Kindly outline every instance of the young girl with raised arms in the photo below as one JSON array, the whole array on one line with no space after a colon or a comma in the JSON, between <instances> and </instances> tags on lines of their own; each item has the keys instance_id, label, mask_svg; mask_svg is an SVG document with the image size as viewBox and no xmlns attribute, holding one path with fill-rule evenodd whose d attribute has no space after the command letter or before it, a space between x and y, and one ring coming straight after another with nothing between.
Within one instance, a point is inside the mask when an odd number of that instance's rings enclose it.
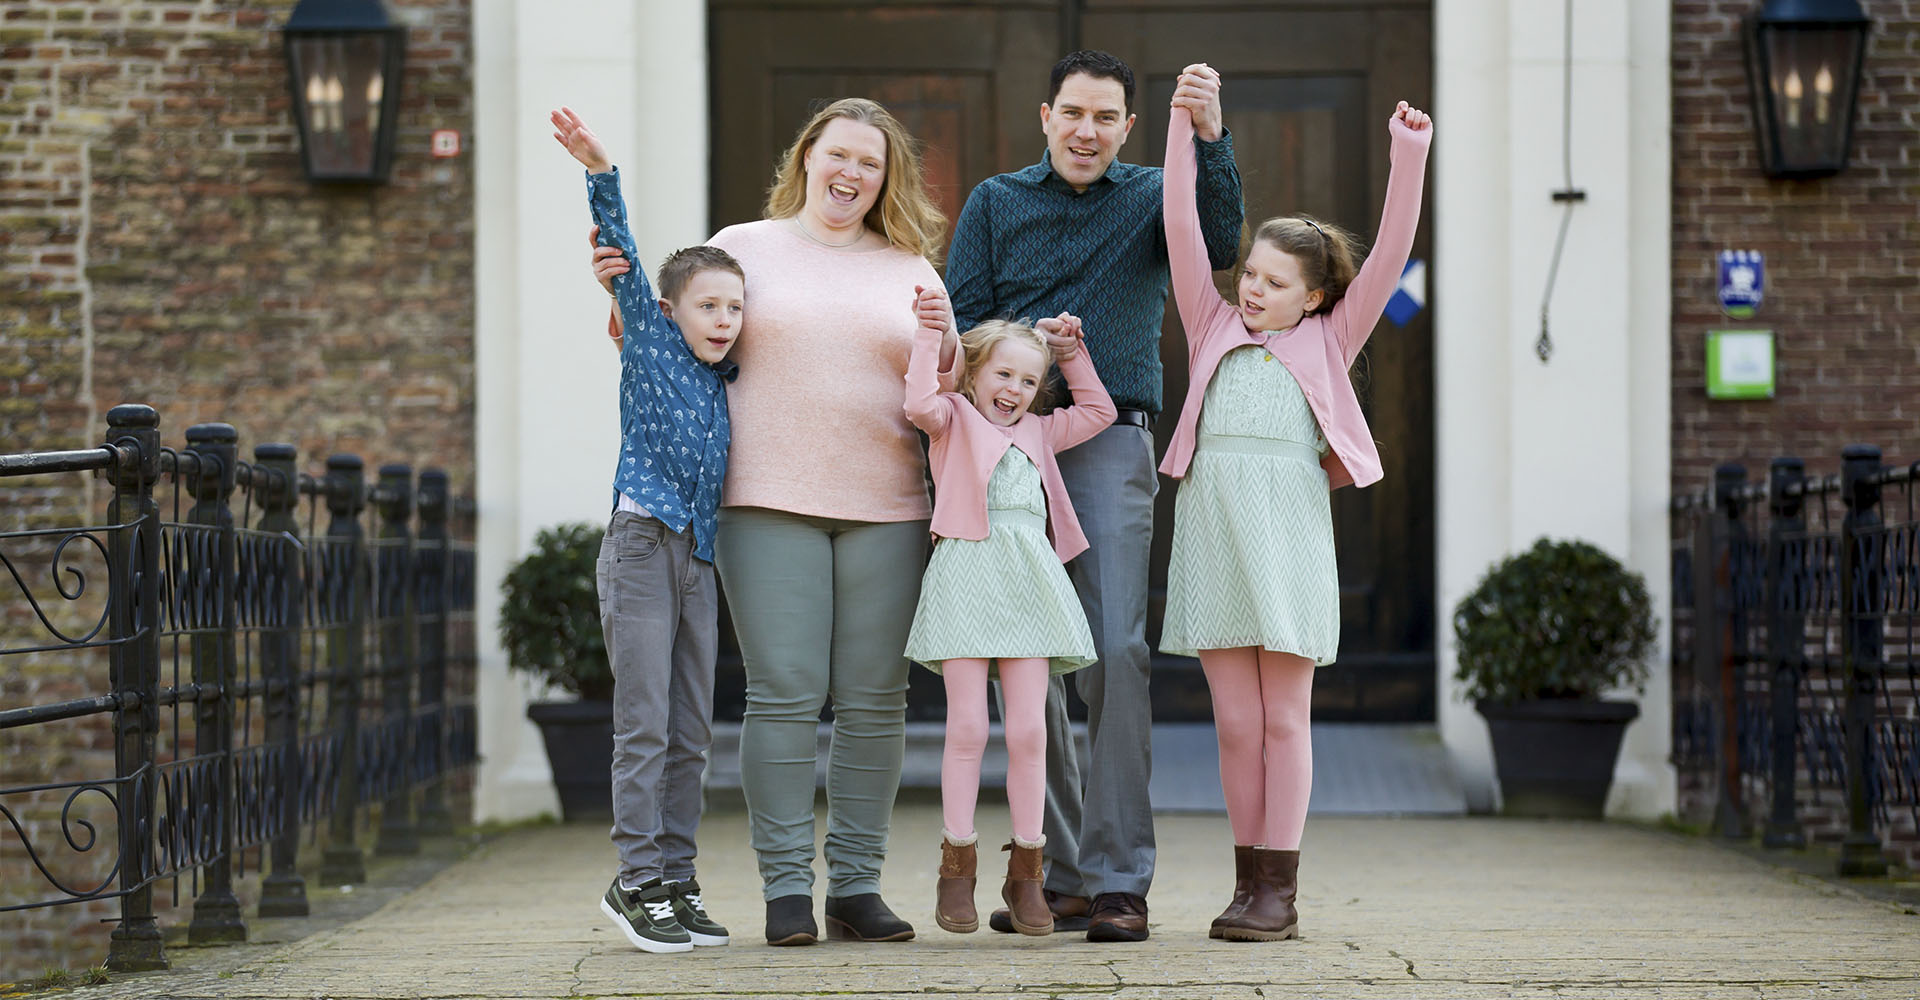
<instances>
[{"instance_id":1,"label":"young girl with raised arms","mask_svg":"<svg viewBox=\"0 0 1920 1000\"><path fill-rule=\"evenodd\" d=\"M1095 649L1086 617L1062 565L1087 548L1055 460L1055 453L1086 441L1110 425L1117 414L1085 351L1078 318L1064 314L1029 325L1004 321L985 322L960 338L964 354L955 393L936 391L940 333L924 326L917 332L908 364L904 410L927 435L936 496L930 529L938 541L925 573L905 655L943 675L948 700L941 780L944 826L935 921L949 932L975 932L976 833L973 821L987 732L987 682L995 674L1002 684L1012 838L1003 895L1015 929L1029 935L1050 935L1054 921L1041 889L1046 738L1044 712L1049 676L1091 665ZM1076 346L1056 357L1074 404L1041 416L1031 410L1046 377L1050 352L1042 331L1070 336Z\"/></svg>"},{"instance_id":2,"label":"young girl with raised arms","mask_svg":"<svg viewBox=\"0 0 1920 1000\"><path fill-rule=\"evenodd\" d=\"M1161 650L1199 657L1210 689L1219 746L1221 778L1234 844L1236 882L1230 906L1211 923L1211 938L1276 941L1297 936L1296 878L1311 783L1310 700L1314 667L1334 662L1341 628L1329 489L1379 481L1380 460L1348 374L1400 279L1416 231L1432 121L1401 101L1389 122L1391 167L1379 235L1356 274L1357 240L1333 225L1304 216L1272 218L1258 227L1240 273L1236 301L1224 301L1213 286L1195 203L1192 96L1176 92L1165 149L1164 215L1173 288L1187 339L1190 379L1186 400L1160 471L1179 481Z\"/></svg>"}]
</instances>

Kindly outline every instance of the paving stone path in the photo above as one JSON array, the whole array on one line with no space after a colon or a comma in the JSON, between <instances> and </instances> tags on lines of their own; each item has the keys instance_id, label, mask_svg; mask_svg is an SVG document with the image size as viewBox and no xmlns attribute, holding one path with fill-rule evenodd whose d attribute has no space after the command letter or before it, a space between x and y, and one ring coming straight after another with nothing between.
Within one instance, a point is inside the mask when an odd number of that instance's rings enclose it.
<instances>
[{"instance_id":1,"label":"paving stone path","mask_svg":"<svg viewBox=\"0 0 1920 1000\"><path fill-rule=\"evenodd\" d=\"M1303 941L1268 944L1212 942L1204 934L1232 882L1229 839L1221 816L1168 815L1158 821L1160 865L1152 897L1152 939L1139 945L1091 944L1079 936L951 935L930 919L939 832L938 806L914 802L897 810L884 893L921 932L913 943L772 948L763 944L758 881L742 814L713 814L703 826L702 878L710 911L734 930L734 944L671 957L639 954L606 925L595 904L611 874L612 852L602 827L544 827L506 833L368 916L288 944L176 952L179 968L79 992L87 1000L138 998L305 1000L320 998L810 997L814 996L1075 998L1430 997L1616 998L1920 997L1920 915L1687 838L1628 825L1463 819L1313 819L1302 866ZM1005 839L1005 809L981 809L982 844ZM997 899L998 879L983 877L978 899L984 913ZM983 849L983 872L1003 856Z\"/></svg>"}]
</instances>

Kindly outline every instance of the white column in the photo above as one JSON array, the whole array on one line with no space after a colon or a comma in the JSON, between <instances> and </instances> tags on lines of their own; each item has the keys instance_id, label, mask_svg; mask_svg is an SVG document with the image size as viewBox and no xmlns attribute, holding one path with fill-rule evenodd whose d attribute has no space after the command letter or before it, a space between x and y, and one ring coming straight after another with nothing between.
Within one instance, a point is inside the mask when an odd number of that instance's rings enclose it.
<instances>
[{"instance_id":1,"label":"white column","mask_svg":"<svg viewBox=\"0 0 1920 1000\"><path fill-rule=\"evenodd\" d=\"M477 493L480 506L479 594L481 771L475 809L480 819L515 819L557 809L544 751L524 713L527 702L543 695L522 675L510 674L496 640L500 581L540 528L567 521L604 522L611 507L611 479L618 442L617 357L603 333L609 300L589 276L584 175L578 164L552 139L547 113L563 104L574 108L602 135L619 167L644 266L650 275L666 252L708 236L706 12L702 0L576 0L563 10L535 0L478 0L475 7L477 286Z\"/></svg>"},{"instance_id":2,"label":"white column","mask_svg":"<svg viewBox=\"0 0 1920 1000\"><path fill-rule=\"evenodd\" d=\"M1668 85L1666 12L1658 0L1633 0L1624 12L1614 0L1575 0L1572 60L1572 180L1587 198L1575 208L1549 313L1553 355L1544 365L1534 352L1548 268L1562 210L1549 196L1563 185L1563 4L1514 0L1439 0L1435 10L1436 82L1435 254L1438 573L1442 731L1476 809L1493 806L1492 764L1485 726L1454 685L1451 610L1492 563L1544 536L1592 541L1646 576L1658 615L1666 617L1668 547L1664 510L1668 468ZM1671 808L1665 641L1654 656L1654 675L1621 757L1611 811L1654 816Z\"/></svg>"}]
</instances>

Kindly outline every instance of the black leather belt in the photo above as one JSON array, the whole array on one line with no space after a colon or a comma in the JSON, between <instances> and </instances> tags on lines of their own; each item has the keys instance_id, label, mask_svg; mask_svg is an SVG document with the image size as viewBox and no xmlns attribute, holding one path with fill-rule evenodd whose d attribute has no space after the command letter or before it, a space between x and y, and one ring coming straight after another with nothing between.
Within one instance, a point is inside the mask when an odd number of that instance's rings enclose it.
<instances>
[{"instance_id":1,"label":"black leather belt","mask_svg":"<svg viewBox=\"0 0 1920 1000\"><path fill-rule=\"evenodd\" d=\"M1141 409L1125 407L1118 407L1115 424L1126 424L1150 430L1152 426L1151 415L1146 411Z\"/></svg>"}]
</instances>

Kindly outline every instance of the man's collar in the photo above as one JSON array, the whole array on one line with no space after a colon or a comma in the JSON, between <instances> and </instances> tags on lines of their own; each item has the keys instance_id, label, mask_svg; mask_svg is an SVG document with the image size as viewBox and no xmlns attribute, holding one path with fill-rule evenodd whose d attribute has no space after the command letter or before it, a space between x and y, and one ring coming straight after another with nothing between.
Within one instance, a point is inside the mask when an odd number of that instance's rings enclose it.
<instances>
[{"instance_id":1,"label":"man's collar","mask_svg":"<svg viewBox=\"0 0 1920 1000\"><path fill-rule=\"evenodd\" d=\"M1072 185L1055 171L1051 162L1051 150L1044 148L1038 165L1042 171L1041 178L1042 182L1054 181L1072 191ZM1109 164L1108 168L1093 183L1115 183L1113 176L1114 170L1122 164L1116 156Z\"/></svg>"}]
</instances>

